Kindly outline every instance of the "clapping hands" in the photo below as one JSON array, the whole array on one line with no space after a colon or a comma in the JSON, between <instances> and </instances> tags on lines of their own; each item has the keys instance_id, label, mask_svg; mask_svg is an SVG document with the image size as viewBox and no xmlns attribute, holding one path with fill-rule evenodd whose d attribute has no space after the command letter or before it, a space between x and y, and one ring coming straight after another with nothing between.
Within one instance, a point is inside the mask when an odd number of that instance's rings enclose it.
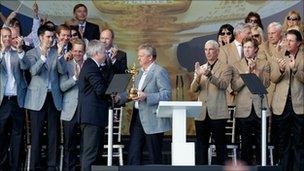
<instances>
[{"instance_id":1,"label":"clapping hands","mask_svg":"<svg viewBox=\"0 0 304 171\"><path fill-rule=\"evenodd\" d=\"M204 76L209 76L211 72L210 69L210 67L206 65L202 67L203 66L200 66L199 62L196 62L195 65L195 75L197 76L206 75Z\"/></svg>"}]
</instances>

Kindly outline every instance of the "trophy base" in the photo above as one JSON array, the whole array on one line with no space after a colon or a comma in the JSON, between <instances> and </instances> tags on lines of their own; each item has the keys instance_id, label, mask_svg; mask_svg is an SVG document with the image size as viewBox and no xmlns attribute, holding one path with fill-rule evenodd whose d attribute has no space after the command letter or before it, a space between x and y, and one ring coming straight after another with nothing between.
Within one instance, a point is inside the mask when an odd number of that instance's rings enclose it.
<instances>
[{"instance_id":1,"label":"trophy base","mask_svg":"<svg viewBox=\"0 0 304 171\"><path fill-rule=\"evenodd\" d=\"M133 86L129 92L128 98L131 99L138 97L138 93L137 95L138 90L135 88Z\"/></svg>"},{"instance_id":2,"label":"trophy base","mask_svg":"<svg viewBox=\"0 0 304 171\"><path fill-rule=\"evenodd\" d=\"M128 99L132 99L138 97L138 96L137 92L136 94L129 94Z\"/></svg>"}]
</instances>

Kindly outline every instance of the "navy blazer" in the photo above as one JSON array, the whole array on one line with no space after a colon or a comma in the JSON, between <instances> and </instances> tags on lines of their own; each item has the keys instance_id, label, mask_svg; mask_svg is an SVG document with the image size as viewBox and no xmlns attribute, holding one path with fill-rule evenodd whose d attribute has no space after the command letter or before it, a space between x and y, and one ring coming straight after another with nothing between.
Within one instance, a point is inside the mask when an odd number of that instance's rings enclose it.
<instances>
[{"instance_id":1,"label":"navy blazer","mask_svg":"<svg viewBox=\"0 0 304 171\"><path fill-rule=\"evenodd\" d=\"M84 63L79 76L78 83L79 92L78 95L78 111L81 118L81 123L90 124L101 127L105 127L108 122L108 110L109 104L107 95L105 93L108 87L108 82L107 78L103 75L101 70L98 67L94 60L89 57Z\"/></svg>"},{"instance_id":2,"label":"navy blazer","mask_svg":"<svg viewBox=\"0 0 304 171\"><path fill-rule=\"evenodd\" d=\"M127 67L127 55L124 51L118 50L116 56L116 60L114 64L111 64L111 71L115 74L122 74L126 73Z\"/></svg>"},{"instance_id":3,"label":"navy blazer","mask_svg":"<svg viewBox=\"0 0 304 171\"><path fill-rule=\"evenodd\" d=\"M87 21L86 22L85 29L84 31L83 38L85 38L90 41L91 40L95 40L93 39L99 40L100 38L100 33L99 26L95 24L91 23Z\"/></svg>"}]
</instances>

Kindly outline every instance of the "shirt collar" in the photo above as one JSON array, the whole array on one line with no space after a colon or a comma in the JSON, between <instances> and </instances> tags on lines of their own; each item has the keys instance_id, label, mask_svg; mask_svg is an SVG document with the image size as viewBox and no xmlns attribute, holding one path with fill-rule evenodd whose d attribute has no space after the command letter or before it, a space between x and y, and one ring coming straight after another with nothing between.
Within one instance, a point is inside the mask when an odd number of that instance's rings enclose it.
<instances>
[{"instance_id":1,"label":"shirt collar","mask_svg":"<svg viewBox=\"0 0 304 171\"><path fill-rule=\"evenodd\" d=\"M85 21L82 23L77 24L79 25L79 27L83 26L84 28L86 25L86 21Z\"/></svg>"},{"instance_id":2,"label":"shirt collar","mask_svg":"<svg viewBox=\"0 0 304 171\"><path fill-rule=\"evenodd\" d=\"M208 62L208 66L210 66L210 70L212 70L217 62L218 60L217 58L216 61L212 64L211 65L208 61L207 64Z\"/></svg>"},{"instance_id":3,"label":"shirt collar","mask_svg":"<svg viewBox=\"0 0 304 171\"><path fill-rule=\"evenodd\" d=\"M47 53L48 54L50 50L50 48L48 48ZM39 49L42 50L41 46L39 46Z\"/></svg>"},{"instance_id":4,"label":"shirt collar","mask_svg":"<svg viewBox=\"0 0 304 171\"><path fill-rule=\"evenodd\" d=\"M73 61L73 62L78 65L78 64L74 58ZM82 66L84 62L84 59L80 65ZM93 59L93 58L92 57L92 59ZM95 61L95 60L94 59L94 61Z\"/></svg>"},{"instance_id":5,"label":"shirt collar","mask_svg":"<svg viewBox=\"0 0 304 171\"><path fill-rule=\"evenodd\" d=\"M93 58L91 58L96 64L99 68L100 66L100 64Z\"/></svg>"},{"instance_id":6,"label":"shirt collar","mask_svg":"<svg viewBox=\"0 0 304 171\"><path fill-rule=\"evenodd\" d=\"M12 48L14 47L11 46L11 47L4 51L4 53L8 53L13 50L17 50Z\"/></svg>"},{"instance_id":7,"label":"shirt collar","mask_svg":"<svg viewBox=\"0 0 304 171\"><path fill-rule=\"evenodd\" d=\"M151 68L153 66L155 62L152 62L147 68L145 71L142 67L141 70L145 73L147 73Z\"/></svg>"},{"instance_id":8,"label":"shirt collar","mask_svg":"<svg viewBox=\"0 0 304 171\"><path fill-rule=\"evenodd\" d=\"M235 45L238 46L242 46L242 43L237 42L239 41L234 40Z\"/></svg>"}]
</instances>

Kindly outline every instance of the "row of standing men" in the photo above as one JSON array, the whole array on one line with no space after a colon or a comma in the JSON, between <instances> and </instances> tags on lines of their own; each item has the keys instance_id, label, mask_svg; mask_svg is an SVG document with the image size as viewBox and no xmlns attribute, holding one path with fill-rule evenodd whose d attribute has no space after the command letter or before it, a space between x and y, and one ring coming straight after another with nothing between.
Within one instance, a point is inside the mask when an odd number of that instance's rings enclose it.
<instances>
[{"instance_id":1,"label":"row of standing men","mask_svg":"<svg viewBox=\"0 0 304 171\"><path fill-rule=\"evenodd\" d=\"M100 40L91 40L87 46L83 40L75 39L69 44L70 31L68 26L64 25L59 26L56 33L57 43L53 45L54 28L43 24L38 30L39 45L25 53L22 47L22 39L18 36L13 47L12 34L14 28L2 27L1 32L1 95L2 99L0 108L1 112L1 138L5 139L10 132L11 138L10 144L1 140L1 169L5 169L4 162L9 152L9 170L20 170L20 156L22 141L22 131L24 123L24 112L26 108L30 116L31 141L30 158L30 170L40 170L44 169L41 162L41 137L45 119L47 122L47 135L48 139L47 156L47 170L58 170L58 153L57 155L59 119L63 120L64 138L64 151L63 170L74 170L76 165L75 143L74 139L77 125L81 126L81 170L90 170L103 146L104 130L107 124L109 101L110 97L104 94L114 74L124 73L127 68L127 62L126 53L113 47L114 32L110 29L103 30L100 36ZM138 59L141 69L135 82L139 90L138 96L130 100L135 101L130 130L131 136L128 164L142 164L142 148L146 141L151 155L152 163L162 163L161 150L163 133L171 128L170 119L156 119L156 109L159 100L171 100L171 89L169 76L166 70L154 62L157 56L155 48L149 44L141 44L138 49ZM115 98L121 105L127 101L127 94L122 94ZM30 80L25 80L23 70L30 72ZM12 120L12 126L7 125ZM147 115L153 113L155 115Z\"/></svg>"},{"instance_id":2,"label":"row of standing men","mask_svg":"<svg viewBox=\"0 0 304 171\"><path fill-rule=\"evenodd\" d=\"M242 23L237 24L234 31L235 40L231 43L221 47L214 41L207 41L204 47L207 63L203 65L195 64L195 70L194 77L190 88L192 92L198 93L198 100L203 102L203 110L200 117L196 118L195 124L196 130L196 164L207 164L207 153L209 145L209 138L212 134L217 151L216 164L224 164L226 157L225 129L226 121L229 118L227 104L236 106L235 111L236 124L241 138L241 159L245 161L250 165L255 164L259 164L260 158L261 122L260 97L257 95L252 95L241 78L240 74L250 73L255 74L269 91L268 100L264 97L263 106L267 108L267 113L268 117L272 112L271 140L274 145L274 163L282 166L283 170L303 170L303 152L304 144L303 129L304 99L303 93L304 89L303 82L304 66L303 39L301 33L297 30L289 30L284 36L282 33L282 27L278 22L274 22L269 25L267 29L269 40L259 46L257 42L250 35L250 25ZM256 162L254 162L253 153L257 157ZM257 146L254 151L253 145ZM281 43L284 38L284 44Z\"/></svg>"}]
</instances>

